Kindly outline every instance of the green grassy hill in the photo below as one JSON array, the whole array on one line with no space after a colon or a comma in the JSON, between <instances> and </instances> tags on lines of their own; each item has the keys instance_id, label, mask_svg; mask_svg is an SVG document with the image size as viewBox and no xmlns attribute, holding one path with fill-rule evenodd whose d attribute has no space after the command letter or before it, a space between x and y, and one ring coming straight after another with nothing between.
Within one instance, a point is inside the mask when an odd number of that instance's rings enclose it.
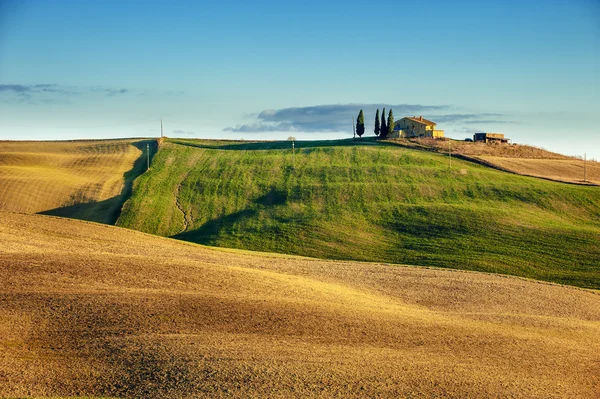
<instances>
[{"instance_id":1,"label":"green grassy hill","mask_svg":"<svg viewBox=\"0 0 600 399\"><path fill-rule=\"evenodd\" d=\"M210 245L329 258L400 263L505 273L585 287L600 288L600 188L570 185L514 175L464 161L454 160L450 169L448 156L366 140L297 142L294 170L290 142L225 142L173 139L164 142L154 159L151 169L137 180L132 197L124 206L118 225L152 233Z\"/></svg>"}]
</instances>

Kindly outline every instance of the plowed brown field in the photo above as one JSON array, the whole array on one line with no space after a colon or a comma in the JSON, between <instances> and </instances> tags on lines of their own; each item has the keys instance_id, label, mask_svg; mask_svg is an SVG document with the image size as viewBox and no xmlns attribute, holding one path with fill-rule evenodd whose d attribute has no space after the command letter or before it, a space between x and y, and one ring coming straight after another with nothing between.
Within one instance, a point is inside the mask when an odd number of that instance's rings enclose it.
<instances>
[{"instance_id":1,"label":"plowed brown field","mask_svg":"<svg viewBox=\"0 0 600 399\"><path fill-rule=\"evenodd\" d=\"M325 261L298 257L213 249L114 227L45 216L0 212L0 396L63 396L92 395L122 397L525 397L599 397L600 381L600 295L592 291L491 274L365 263Z\"/></svg>"},{"instance_id":2,"label":"plowed brown field","mask_svg":"<svg viewBox=\"0 0 600 399\"><path fill-rule=\"evenodd\" d=\"M107 223L114 223L114 216L124 201L121 197L126 183L128 171L132 170L136 161L142 154L140 140L100 140L101 141L27 142L5 141L0 142L0 210L28 213L49 212L56 210L58 215L97 221ZM86 208L80 204L90 204Z\"/></svg>"}]
</instances>

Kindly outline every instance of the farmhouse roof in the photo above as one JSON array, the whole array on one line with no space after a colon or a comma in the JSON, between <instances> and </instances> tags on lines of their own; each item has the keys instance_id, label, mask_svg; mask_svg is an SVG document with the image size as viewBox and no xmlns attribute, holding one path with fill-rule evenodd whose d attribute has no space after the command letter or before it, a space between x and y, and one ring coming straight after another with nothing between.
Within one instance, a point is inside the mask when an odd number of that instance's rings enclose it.
<instances>
[{"instance_id":1,"label":"farmhouse roof","mask_svg":"<svg viewBox=\"0 0 600 399\"><path fill-rule=\"evenodd\" d=\"M405 117L405 118L421 124L427 125L431 125L435 126L436 124L436 123L426 119L421 116L417 117L418 116L414 116L412 117Z\"/></svg>"}]
</instances>

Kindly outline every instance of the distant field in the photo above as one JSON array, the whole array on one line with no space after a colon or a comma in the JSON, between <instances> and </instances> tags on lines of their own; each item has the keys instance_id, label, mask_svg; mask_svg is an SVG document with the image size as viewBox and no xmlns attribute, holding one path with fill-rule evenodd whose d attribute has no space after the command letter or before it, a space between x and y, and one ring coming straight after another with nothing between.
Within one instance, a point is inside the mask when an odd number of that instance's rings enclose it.
<instances>
[{"instance_id":1,"label":"distant field","mask_svg":"<svg viewBox=\"0 0 600 399\"><path fill-rule=\"evenodd\" d=\"M584 182L584 169L583 160L575 159L558 160L554 159L526 159L480 156L479 158L505 169L520 174L545 178L572 183L590 183L600 185L600 162L588 161L586 167L586 181Z\"/></svg>"},{"instance_id":2,"label":"distant field","mask_svg":"<svg viewBox=\"0 0 600 399\"><path fill-rule=\"evenodd\" d=\"M118 225L138 230L209 245L312 256L322 258L386 262L496 272L600 289L600 188L570 185L515 175L457 159L450 166L448 156L365 139L358 141L321 141L297 142L294 169L290 142L241 142L189 140L167 140L154 159L151 170L137 180L133 196L125 205Z\"/></svg>"},{"instance_id":3,"label":"distant field","mask_svg":"<svg viewBox=\"0 0 600 399\"><path fill-rule=\"evenodd\" d=\"M447 154L450 150L454 154L458 154L477 160L481 160L491 165L514 173L570 183L600 185L600 163L595 161L587 161L587 178L584 182L584 161L581 159L551 152L543 149L525 145L503 145L457 141L449 141L429 139L413 139L409 140L389 140L398 145L434 151Z\"/></svg>"},{"instance_id":4,"label":"distant field","mask_svg":"<svg viewBox=\"0 0 600 399\"><path fill-rule=\"evenodd\" d=\"M575 158L536 147L517 144L513 145L488 144L480 142L468 142L456 140L441 140L426 138L418 138L416 139L392 139L387 141L401 145L415 148L432 149L441 152L446 153L451 149L453 153L471 156L485 156L526 159L542 159L573 160Z\"/></svg>"},{"instance_id":5,"label":"distant field","mask_svg":"<svg viewBox=\"0 0 600 399\"><path fill-rule=\"evenodd\" d=\"M445 397L594 398L600 389L600 297L597 292L489 274L367 263L339 262L209 248L103 225L38 215L0 214L0 397L91 395L95 396L159 398L172 397L393 397Z\"/></svg>"},{"instance_id":6,"label":"distant field","mask_svg":"<svg viewBox=\"0 0 600 399\"><path fill-rule=\"evenodd\" d=\"M0 210L16 211L26 213L45 213L105 223L115 223L123 202L130 193L132 181L145 169L144 162L135 163L140 157L147 141L139 140L103 140L99 141L78 141L28 142L6 141L0 142Z\"/></svg>"}]
</instances>

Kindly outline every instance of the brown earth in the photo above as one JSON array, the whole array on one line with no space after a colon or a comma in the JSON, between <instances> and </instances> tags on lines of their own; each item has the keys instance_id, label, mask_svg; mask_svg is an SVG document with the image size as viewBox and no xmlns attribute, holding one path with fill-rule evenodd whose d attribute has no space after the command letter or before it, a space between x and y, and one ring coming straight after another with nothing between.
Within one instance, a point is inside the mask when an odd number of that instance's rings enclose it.
<instances>
[{"instance_id":1,"label":"brown earth","mask_svg":"<svg viewBox=\"0 0 600 399\"><path fill-rule=\"evenodd\" d=\"M393 139L387 141L398 145L443 153L461 156L465 159L474 161L492 167L513 173L568 183L587 185L600 185L600 162L588 160L586 164L586 171L584 175L584 163L582 159L551 152L544 149L526 145L514 144L502 144L474 142L468 142L453 140L441 140L421 138L419 139Z\"/></svg>"},{"instance_id":2,"label":"brown earth","mask_svg":"<svg viewBox=\"0 0 600 399\"><path fill-rule=\"evenodd\" d=\"M278 398L301 397L545 397L596 398L600 391L600 297L597 292L498 275L356 262L341 262L209 248L114 227L45 216L0 212L0 396L65 396L92 395L122 397L269 397Z\"/></svg>"},{"instance_id":3,"label":"brown earth","mask_svg":"<svg viewBox=\"0 0 600 399\"><path fill-rule=\"evenodd\" d=\"M501 168L518 174L544 178L557 181L581 184L591 184L600 185L600 162L590 161L586 161L586 178L584 181L584 164L583 160L575 159L528 159L508 158L489 156L480 156L479 158Z\"/></svg>"},{"instance_id":4,"label":"brown earth","mask_svg":"<svg viewBox=\"0 0 600 399\"><path fill-rule=\"evenodd\" d=\"M107 223L114 223L115 216L122 205L125 184L135 176L127 176L141 155L142 140L100 140L96 141L50 141L46 142L34 141L0 141L0 210L28 213L50 212L59 215Z\"/></svg>"}]
</instances>

